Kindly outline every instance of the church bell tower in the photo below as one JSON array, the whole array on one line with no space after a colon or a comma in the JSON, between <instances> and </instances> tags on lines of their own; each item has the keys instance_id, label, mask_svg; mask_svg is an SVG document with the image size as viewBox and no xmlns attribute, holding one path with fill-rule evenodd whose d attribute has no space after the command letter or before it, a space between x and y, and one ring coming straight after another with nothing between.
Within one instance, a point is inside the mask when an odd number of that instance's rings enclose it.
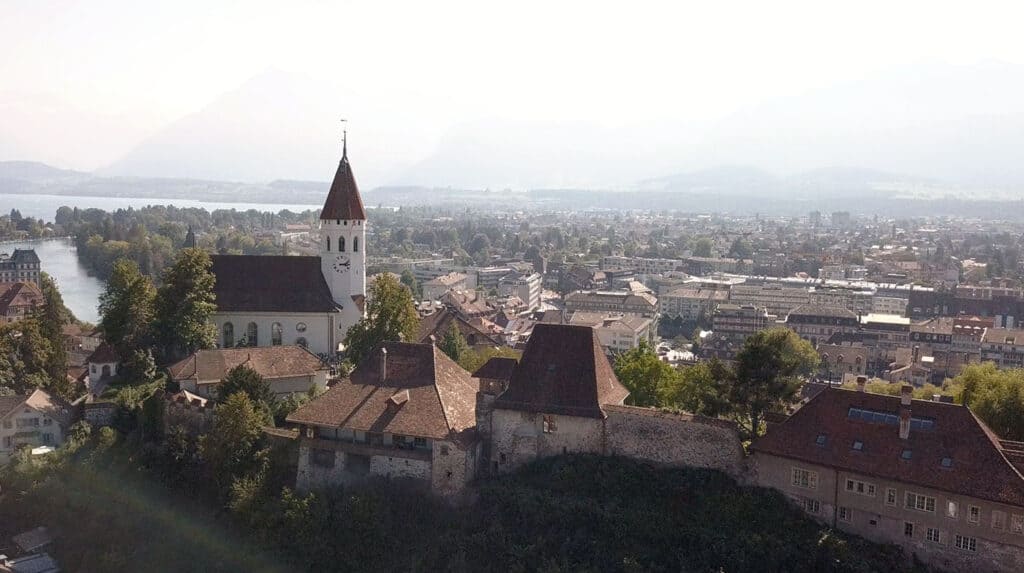
<instances>
[{"instance_id":1,"label":"church bell tower","mask_svg":"<svg viewBox=\"0 0 1024 573\"><path fill-rule=\"evenodd\" d=\"M321 269L334 301L342 308L341 334L362 317L365 298L366 217L364 208L347 154L347 139L346 135L342 156L320 216L320 247Z\"/></svg>"}]
</instances>

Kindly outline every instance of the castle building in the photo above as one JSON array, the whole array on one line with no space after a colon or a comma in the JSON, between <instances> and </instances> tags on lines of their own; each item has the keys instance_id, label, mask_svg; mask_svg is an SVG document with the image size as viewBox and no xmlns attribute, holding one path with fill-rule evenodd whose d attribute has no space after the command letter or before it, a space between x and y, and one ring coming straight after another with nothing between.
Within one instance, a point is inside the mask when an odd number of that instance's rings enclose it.
<instances>
[{"instance_id":1,"label":"castle building","mask_svg":"<svg viewBox=\"0 0 1024 573\"><path fill-rule=\"evenodd\" d=\"M217 331L217 343L219 347L300 345L319 355L332 355L337 352L349 328L363 317L366 291L366 215L348 157L346 145L320 216L320 256L269 256L213 255L211 270L216 277L215 289L217 309L212 318Z\"/></svg>"},{"instance_id":2,"label":"castle building","mask_svg":"<svg viewBox=\"0 0 1024 573\"><path fill-rule=\"evenodd\" d=\"M42 287L40 274L41 266L40 259L33 249L15 249L11 255L0 253L0 283L31 283L38 287Z\"/></svg>"}]
</instances>

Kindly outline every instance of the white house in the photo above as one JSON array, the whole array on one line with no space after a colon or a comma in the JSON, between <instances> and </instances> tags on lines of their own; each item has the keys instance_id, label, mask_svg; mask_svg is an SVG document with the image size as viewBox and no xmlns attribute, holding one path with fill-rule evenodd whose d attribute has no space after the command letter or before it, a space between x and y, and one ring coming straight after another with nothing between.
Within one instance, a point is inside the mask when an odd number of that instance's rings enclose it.
<instances>
[{"instance_id":1,"label":"white house","mask_svg":"<svg viewBox=\"0 0 1024 573\"><path fill-rule=\"evenodd\" d=\"M211 272L217 277L215 288L217 310L212 317L219 347L300 345L317 354L332 354L337 351L349 328L363 317L366 291L366 215L348 158L346 147L320 215L320 256L255 256L213 255Z\"/></svg>"},{"instance_id":2,"label":"white house","mask_svg":"<svg viewBox=\"0 0 1024 573\"><path fill-rule=\"evenodd\" d=\"M203 398L215 398L217 386L234 367L244 365L258 372L268 383L272 392L279 396L308 392L313 386L322 391L327 387L327 368L319 358L302 347L291 345L287 346L200 350L167 368L171 376L183 391L189 392Z\"/></svg>"},{"instance_id":3,"label":"white house","mask_svg":"<svg viewBox=\"0 0 1024 573\"><path fill-rule=\"evenodd\" d=\"M16 449L22 446L34 447L43 446L56 447L63 444L68 429L72 421L72 407L61 399L41 389L37 389L28 395L0 396L0 465L6 464Z\"/></svg>"}]
</instances>

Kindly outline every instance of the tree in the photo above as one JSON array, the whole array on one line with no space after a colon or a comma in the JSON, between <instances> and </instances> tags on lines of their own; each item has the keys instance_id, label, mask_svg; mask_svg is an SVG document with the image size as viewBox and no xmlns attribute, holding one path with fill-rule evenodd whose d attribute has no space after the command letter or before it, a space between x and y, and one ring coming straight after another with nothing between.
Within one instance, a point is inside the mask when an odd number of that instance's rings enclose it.
<instances>
[{"instance_id":1,"label":"tree","mask_svg":"<svg viewBox=\"0 0 1024 573\"><path fill-rule=\"evenodd\" d=\"M791 330L784 328L774 328L759 332L748 338L736 357L734 374L728 396L737 421L751 439L759 435L765 413L780 411L795 398L802 384L802 377L816 371L820 358L809 342L801 339Z\"/></svg>"},{"instance_id":2,"label":"tree","mask_svg":"<svg viewBox=\"0 0 1024 573\"><path fill-rule=\"evenodd\" d=\"M729 412L728 391L733 374L729 367L716 359L680 369L678 377L660 389L659 396L661 405L680 409L694 413L712 417L717 417Z\"/></svg>"},{"instance_id":3,"label":"tree","mask_svg":"<svg viewBox=\"0 0 1024 573\"><path fill-rule=\"evenodd\" d=\"M422 297L422 287L416 279L414 274L410 270L406 269L401 273L400 282L410 290L416 298Z\"/></svg>"},{"instance_id":4,"label":"tree","mask_svg":"<svg viewBox=\"0 0 1024 573\"><path fill-rule=\"evenodd\" d=\"M419 317L409 289L403 285L390 273L384 273L378 277L369 290L366 316L350 328L346 335L344 342L348 360L357 365L373 348L385 341L414 341L419 328Z\"/></svg>"},{"instance_id":5,"label":"tree","mask_svg":"<svg viewBox=\"0 0 1024 573\"><path fill-rule=\"evenodd\" d=\"M236 392L215 410L213 430L201 438L200 447L200 455L206 463L214 481L220 491L225 493L235 479L250 475L260 468L261 462L258 452L262 426L264 419L262 414L244 392Z\"/></svg>"},{"instance_id":6,"label":"tree","mask_svg":"<svg viewBox=\"0 0 1024 573\"><path fill-rule=\"evenodd\" d=\"M50 356L47 368L47 373L55 384L60 385L65 381L67 373L67 354L64 347L63 334L63 327L75 318L66 308L56 283L49 275L42 273L41 278L44 301L41 311L37 313L40 327L40 333L50 344ZM64 396L68 392L59 392Z\"/></svg>"},{"instance_id":7,"label":"tree","mask_svg":"<svg viewBox=\"0 0 1024 573\"><path fill-rule=\"evenodd\" d=\"M738 259L749 259L753 254L753 248L749 241L741 238L737 237L730 246L729 255L730 257Z\"/></svg>"},{"instance_id":8,"label":"tree","mask_svg":"<svg viewBox=\"0 0 1024 573\"><path fill-rule=\"evenodd\" d=\"M697 240L692 250L693 256L700 257L711 257L712 253L713 243L709 238L704 237Z\"/></svg>"},{"instance_id":9,"label":"tree","mask_svg":"<svg viewBox=\"0 0 1024 573\"><path fill-rule=\"evenodd\" d=\"M105 340L114 347L120 356L130 356L135 350L144 348L151 343L151 327L153 322L156 291L148 277L141 274L136 263L127 259L119 259L115 264L105 289L99 300L100 321L98 327Z\"/></svg>"},{"instance_id":10,"label":"tree","mask_svg":"<svg viewBox=\"0 0 1024 573\"><path fill-rule=\"evenodd\" d=\"M1024 440L1024 369L1000 369L993 363L988 363L968 365L952 382L953 387L963 385L960 397L963 404L967 406L998 435L1002 438L1017 441Z\"/></svg>"},{"instance_id":11,"label":"tree","mask_svg":"<svg viewBox=\"0 0 1024 573\"><path fill-rule=\"evenodd\" d=\"M458 329L454 321L452 321L438 347L454 361L458 363L470 350L469 346L465 338Z\"/></svg>"},{"instance_id":12,"label":"tree","mask_svg":"<svg viewBox=\"0 0 1024 573\"><path fill-rule=\"evenodd\" d=\"M232 368L221 381L217 388L217 404L223 404L233 395L237 393L244 393L250 400L267 418L271 418L276 405L276 397L272 391L269 383L254 369L244 364L241 364ZM272 425L269 419L265 420L268 425Z\"/></svg>"},{"instance_id":13,"label":"tree","mask_svg":"<svg viewBox=\"0 0 1024 573\"><path fill-rule=\"evenodd\" d=\"M131 352L124 364L119 374L132 385L142 385L149 384L155 381L158 375L156 363L151 351L148 349L139 348Z\"/></svg>"},{"instance_id":14,"label":"tree","mask_svg":"<svg viewBox=\"0 0 1024 573\"><path fill-rule=\"evenodd\" d=\"M200 349L210 348L214 345L215 333L209 318L216 310L214 290L215 276L209 271L212 263L208 254L200 249L190 248L181 251L173 265L164 271L162 284L157 293L155 309L156 336L167 359L179 358Z\"/></svg>"},{"instance_id":15,"label":"tree","mask_svg":"<svg viewBox=\"0 0 1024 573\"><path fill-rule=\"evenodd\" d=\"M646 340L641 340L640 345L623 353L616 357L614 367L615 373L619 380L630 392L628 402L633 405L640 406L660 406L660 395L664 388L673 385L678 384L679 372L666 362L661 360Z\"/></svg>"},{"instance_id":16,"label":"tree","mask_svg":"<svg viewBox=\"0 0 1024 573\"><path fill-rule=\"evenodd\" d=\"M488 347L477 350L470 348L460 357L459 364L463 369L471 373L477 370L493 357L511 358L518 361L521 356L521 352L506 346L500 346L498 347Z\"/></svg>"}]
</instances>

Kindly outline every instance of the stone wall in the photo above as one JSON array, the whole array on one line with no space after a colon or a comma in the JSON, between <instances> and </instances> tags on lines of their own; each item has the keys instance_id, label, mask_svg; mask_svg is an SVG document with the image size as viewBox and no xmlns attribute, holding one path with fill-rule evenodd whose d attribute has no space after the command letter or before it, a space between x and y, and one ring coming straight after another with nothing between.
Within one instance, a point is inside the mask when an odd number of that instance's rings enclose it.
<instances>
[{"instance_id":1,"label":"stone wall","mask_svg":"<svg viewBox=\"0 0 1024 573\"><path fill-rule=\"evenodd\" d=\"M82 409L83 419L91 425L94 429L111 425L117 410L117 405L112 402L87 402L82 405Z\"/></svg>"},{"instance_id":2,"label":"stone wall","mask_svg":"<svg viewBox=\"0 0 1024 573\"><path fill-rule=\"evenodd\" d=\"M545 414L515 410L495 409L492 414L491 433L491 472L507 472L539 458L572 453L595 453L600 454L604 452L603 419ZM548 423L545 427L545 417Z\"/></svg>"},{"instance_id":3,"label":"stone wall","mask_svg":"<svg viewBox=\"0 0 1024 573\"><path fill-rule=\"evenodd\" d=\"M432 456L431 487L436 494L444 496L454 496L462 493L467 485L476 475L476 469L481 450L479 441L468 444L458 444L447 441L438 441L433 444Z\"/></svg>"},{"instance_id":4,"label":"stone wall","mask_svg":"<svg viewBox=\"0 0 1024 573\"><path fill-rule=\"evenodd\" d=\"M203 406L187 402L183 399L177 400L170 395L162 392L157 394L157 399L163 399L164 408L163 419L165 433L170 431L174 426L182 426L188 434L195 436L205 433L212 428L214 417L214 404L210 402Z\"/></svg>"},{"instance_id":5,"label":"stone wall","mask_svg":"<svg viewBox=\"0 0 1024 573\"><path fill-rule=\"evenodd\" d=\"M682 413L672 413L654 409L626 406L605 406L606 455L616 455L659 464L718 469L738 479L743 473L744 455L739 437L734 425L724 421Z\"/></svg>"}]
</instances>

